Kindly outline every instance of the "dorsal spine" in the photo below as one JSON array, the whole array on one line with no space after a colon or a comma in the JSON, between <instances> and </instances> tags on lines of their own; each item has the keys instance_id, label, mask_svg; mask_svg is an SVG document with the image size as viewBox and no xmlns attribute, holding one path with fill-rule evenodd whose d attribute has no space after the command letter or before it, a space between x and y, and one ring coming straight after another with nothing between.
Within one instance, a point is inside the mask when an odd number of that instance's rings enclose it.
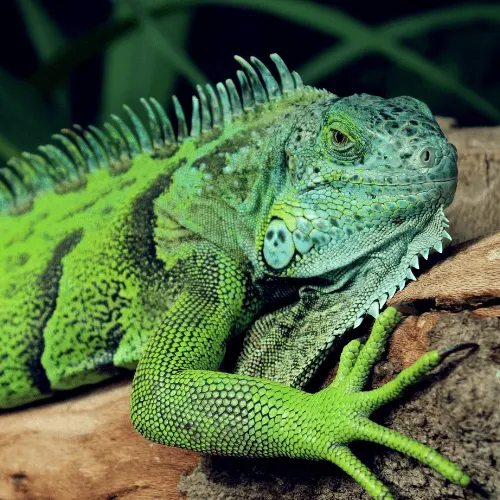
<instances>
[{"instance_id":1,"label":"dorsal spine","mask_svg":"<svg viewBox=\"0 0 500 500\"><path fill-rule=\"evenodd\" d=\"M34 196L39 192L50 189L60 192L76 190L84 186L86 174L102 167L116 173L128 170L134 157L142 153L165 157L171 156L184 141L222 128L224 124L242 119L244 115L266 107L270 103L305 89L297 72L291 73L282 59L276 54L271 54L271 58L280 76L281 86L266 66L257 58L251 57L252 65L241 57L235 56L236 61L241 65L244 71L238 69L237 74L241 89L240 93L231 79L216 84L215 89L210 85L197 86L197 96L193 96L193 102L190 131L187 125L184 111L177 97L173 95L173 102L177 123L177 137L170 120L161 105L154 98L140 99L148 117L149 131L129 106L123 105L132 126L116 115L111 115L112 123L106 122L101 129L91 125L86 130L75 124L72 129L64 129L53 137L58 146L51 144L39 147L40 154L23 153L21 157L9 160L6 166L0 168L0 210L7 209L12 214L19 214L29 210ZM305 87L306 91L317 91L310 87Z\"/></svg>"}]
</instances>

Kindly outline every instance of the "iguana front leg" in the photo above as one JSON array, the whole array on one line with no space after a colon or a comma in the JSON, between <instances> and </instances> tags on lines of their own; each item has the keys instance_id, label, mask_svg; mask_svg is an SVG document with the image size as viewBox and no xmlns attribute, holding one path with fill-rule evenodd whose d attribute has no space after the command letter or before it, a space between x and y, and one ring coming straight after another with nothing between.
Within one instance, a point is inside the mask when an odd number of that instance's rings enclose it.
<instances>
[{"instance_id":1,"label":"iguana front leg","mask_svg":"<svg viewBox=\"0 0 500 500\"><path fill-rule=\"evenodd\" d=\"M330 460L346 471L375 498L392 498L387 488L347 448L349 442L362 439L381 443L421 460L455 483L466 485L470 480L460 469L430 448L369 421L368 417L373 410L396 397L407 387L439 363L443 355L435 351L427 354L383 388L368 392L360 392L371 368L399 317L395 309L387 309L376 322L369 340L362 349L355 341L344 348L337 381L322 391L312 394L277 383L250 376L215 372L224 354L226 340L244 313L245 289L245 275L236 262L215 250L205 248L186 253L181 266L185 274L185 288L167 314L163 325L149 340L134 379L131 406L131 418L136 429L149 439L162 443L220 455L310 458Z\"/></svg>"}]
</instances>

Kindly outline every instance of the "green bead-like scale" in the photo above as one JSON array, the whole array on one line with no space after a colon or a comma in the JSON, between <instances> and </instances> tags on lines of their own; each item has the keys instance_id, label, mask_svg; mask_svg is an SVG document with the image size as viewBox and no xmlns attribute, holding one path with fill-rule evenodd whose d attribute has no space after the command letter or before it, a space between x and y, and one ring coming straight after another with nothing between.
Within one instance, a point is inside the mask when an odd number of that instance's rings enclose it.
<instances>
[{"instance_id":1,"label":"green bead-like scale","mask_svg":"<svg viewBox=\"0 0 500 500\"><path fill-rule=\"evenodd\" d=\"M14 159L0 173L0 408L11 408L45 398L57 391L99 382L126 369L135 369L130 415L135 428L150 440L214 454L273 457L281 456L329 460L345 470L375 498L391 498L389 491L348 449L349 442L361 439L381 443L421 460L453 482L466 485L470 478L432 449L371 422L368 417L377 408L394 399L442 360L448 353L430 352L381 389L362 393L363 385L400 316L392 307L378 314L388 297L414 277L411 269L448 235L443 209L452 201L456 185L456 151L446 140L425 104L408 97L387 100L362 94L343 98L306 86L274 53L280 84L260 60L236 58L246 72L239 72L240 93L232 81L198 89L189 130L181 104L174 98L178 134L156 100L142 100L149 120L149 132L130 108L125 107L131 125L116 117L102 129L66 130L54 137L62 146L41 146L40 154ZM378 316L368 342L351 341L342 352L337 379L327 388L313 395L301 390L336 342L349 329L357 326L367 314ZM247 332L235 374L218 372L230 336Z\"/></svg>"}]
</instances>

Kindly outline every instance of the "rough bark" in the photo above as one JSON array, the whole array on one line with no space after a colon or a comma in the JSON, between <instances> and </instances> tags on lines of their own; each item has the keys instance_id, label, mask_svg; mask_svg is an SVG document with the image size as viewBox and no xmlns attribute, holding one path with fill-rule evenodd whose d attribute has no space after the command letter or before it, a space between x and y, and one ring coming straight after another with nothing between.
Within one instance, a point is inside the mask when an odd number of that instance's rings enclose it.
<instances>
[{"instance_id":1,"label":"rough bark","mask_svg":"<svg viewBox=\"0 0 500 500\"><path fill-rule=\"evenodd\" d=\"M150 443L134 432L128 417L129 380L54 402L0 416L0 500L41 499L179 499L178 481L182 473L181 490L191 499L301 499L351 499L368 498L358 486L331 464L288 460L204 459L194 473L189 475L198 462L198 454ZM469 341L480 343L479 351L454 356L400 401L377 413L374 420L435 447L464 467L493 498L500 498L500 411L500 234L492 238L447 249L443 257L432 255L418 280L392 299L409 315L393 336L387 360L376 366L373 387L384 383L428 349ZM455 243L500 231L500 128L482 129L456 129L451 121L441 122L459 152L460 179L456 198L448 212ZM352 448L391 488L397 498L444 499L482 498L478 493L453 486L428 469L398 454L374 445L359 443ZM330 374L334 371L335 357L329 360Z\"/></svg>"},{"instance_id":2,"label":"rough bark","mask_svg":"<svg viewBox=\"0 0 500 500\"><path fill-rule=\"evenodd\" d=\"M134 430L129 420L130 381L122 381L54 403L46 403L36 407L0 416L0 500L38 499L43 500L132 500L163 499L174 500L180 497L177 485L181 474L194 468L199 456L193 452L167 447L147 441Z\"/></svg>"}]
</instances>

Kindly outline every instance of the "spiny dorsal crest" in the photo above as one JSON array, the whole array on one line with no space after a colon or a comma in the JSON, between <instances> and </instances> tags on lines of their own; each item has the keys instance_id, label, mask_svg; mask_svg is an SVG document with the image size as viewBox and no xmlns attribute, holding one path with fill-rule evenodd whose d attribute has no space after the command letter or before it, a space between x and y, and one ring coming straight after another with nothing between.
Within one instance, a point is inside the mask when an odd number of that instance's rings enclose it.
<instances>
[{"instance_id":1,"label":"spiny dorsal crest","mask_svg":"<svg viewBox=\"0 0 500 500\"><path fill-rule=\"evenodd\" d=\"M276 67L281 81L281 86L266 66L258 58L250 57L252 65L239 56L235 56L236 61L241 65L244 71L238 69L237 76L240 86L240 93L231 79L216 84L215 89L211 84L197 86L197 96L192 97L192 108L191 125L189 131L183 108L175 95L172 99L177 123L177 135L163 107L153 98L140 100L148 116L149 132L136 114L127 105L123 106L129 118L132 128L119 117L111 114L111 122L106 122L101 129L90 125L87 130L77 125L70 129L64 129L58 134L53 135L53 139L59 143L59 147L49 144L38 148L41 154L24 153L19 157L10 159L4 167L0 168L0 210L8 209L11 214L21 214L30 209L34 194L50 188L61 193L80 189L86 185L86 174L102 168L118 173L128 170L134 157L142 153L163 157L171 156L182 143L190 138L197 138L210 131L219 130L227 123L235 122L248 113L264 108L270 103L301 91L317 91L310 87L304 87L300 76L295 72L290 72L283 60L275 53L270 56Z\"/></svg>"}]
</instances>

